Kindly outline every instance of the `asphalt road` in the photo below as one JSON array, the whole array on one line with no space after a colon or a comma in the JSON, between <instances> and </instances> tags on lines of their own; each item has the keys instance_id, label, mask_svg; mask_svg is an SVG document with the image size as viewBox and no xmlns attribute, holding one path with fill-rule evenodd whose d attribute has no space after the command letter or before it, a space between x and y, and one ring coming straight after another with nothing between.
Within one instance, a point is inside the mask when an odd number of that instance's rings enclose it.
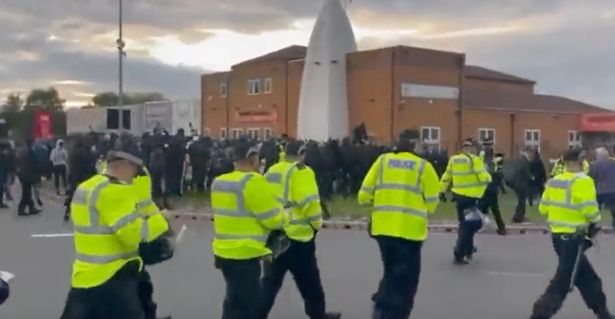
<instances>
[{"instance_id":1,"label":"asphalt road","mask_svg":"<svg viewBox=\"0 0 615 319\"><path fill-rule=\"evenodd\" d=\"M452 265L452 246L456 236L449 234L433 234L423 249L423 274L412 318L437 319L451 318L460 319L511 319L528 318L533 303L546 286L554 271L555 261L548 236L497 237L490 235L479 236L477 242L479 252L471 265L460 267ZM65 234L71 232L70 226L63 223L61 207L48 202L41 216L18 218L14 209L0 211L0 268L15 273L17 277L12 283L12 297L0 309L0 319L46 319L59 317L68 291L73 251L71 237L33 237L32 235ZM214 267L210 249L211 229L207 222L190 222L175 259L165 264L151 268L161 314L171 314L175 319L219 318L224 291L224 284L221 274ZM329 308L343 312L345 318L358 319L369 318L371 309L370 297L376 288L381 275L381 268L377 246L365 233L356 231L323 231L318 237L318 255ZM598 272L602 276L611 307L615 309L615 247L610 237L603 237L600 248L592 250L589 255ZM283 290L279 295L271 318L284 319L304 318L302 302L289 276ZM576 291L570 297L557 318L566 319L594 318Z\"/></svg>"}]
</instances>

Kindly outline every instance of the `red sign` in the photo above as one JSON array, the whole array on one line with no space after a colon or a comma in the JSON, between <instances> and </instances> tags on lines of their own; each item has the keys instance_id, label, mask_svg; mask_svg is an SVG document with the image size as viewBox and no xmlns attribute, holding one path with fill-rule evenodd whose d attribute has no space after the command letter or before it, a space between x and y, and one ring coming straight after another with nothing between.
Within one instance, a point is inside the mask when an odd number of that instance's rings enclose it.
<instances>
[{"instance_id":1,"label":"red sign","mask_svg":"<svg viewBox=\"0 0 615 319\"><path fill-rule=\"evenodd\" d=\"M259 111L236 111L235 114L235 122L242 123L277 123L277 112Z\"/></svg>"},{"instance_id":2,"label":"red sign","mask_svg":"<svg viewBox=\"0 0 615 319\"><path fill-rule=\"evenodd\" d=\"M590 114L581 114L579 120L580 132L615 132L615 113L592 113Z\"/></svg>"},{"instance_id":3,"label":"red sign","mask_svg":"<svg viewBox=\"0 0 615 319\"><path fill-rule=\"evenodd\" d=\"M52 137L51 129L52 125L51 114L45 111L38 111L35 113L34 126L34 139L48 139Z\"/></svg>"}]
</instances>

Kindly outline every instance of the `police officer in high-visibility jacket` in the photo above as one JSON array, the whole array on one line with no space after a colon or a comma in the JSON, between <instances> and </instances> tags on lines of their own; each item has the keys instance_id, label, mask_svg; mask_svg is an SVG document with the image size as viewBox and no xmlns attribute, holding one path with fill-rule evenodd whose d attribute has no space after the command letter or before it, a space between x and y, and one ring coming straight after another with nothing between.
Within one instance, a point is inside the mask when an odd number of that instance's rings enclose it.
<instances>
[{"instance_id":1,"label":"police officer in high-visibility jacket","mask_svg":"<svg viewBox=\"0 0 615 319\"><path fill-rule=\"evenodd\" d=\"M291 273L304 300L304 308L307 315L310 319L332 319L341 317L340 313L326 313L325 298L316 257L315 237L322 224L322 214L317 183L313 170L305 164L305 147L299 141L291 141L286 144L285 154L285 160L270 167L266 175L267 180L277 186L277 197L282 204L290 209L290 223L284 230L290 241L290 245L288 249L270 263L266 264L262 284L263 301L259 313L258 319L267 319L287 272Z\"/></svg>"},{"instance_id":2,"label":"police officer in high-visibility jacket","mask_svg":"<svg viewBox=\"0 0 615 319\"><path fill-rule=\"evenodd\" d=\"M478 212L478 202L483 196L488 185L491 181L491 177L480 157L476 156L476 151L473 140L467 138L463 143L463 150L459 153L451 157L447 168L441 179L441 192L446 191L452 182L452 192L455 199L459 223L458 237L454 252L455 262L459 264L467 264L475 252L474 241L474 235L482 226L481 216Z\"/></svg>"},{"instance_id":3,"label":"police officer in high-visibility jacket","mask_svg":"<svg viewBox=\"0 0 615 319\"><path fill-rule=\"evenodd\" d=\"M551 231L554 249L558 257L558 266L555 276L550 282L545 292L534 305L533 312L531 319L547 319L552 317L561 307L568 293L572 283L578 288L586 304L596 315L600 319L613 319L607 308L606 298L602 288L602 283L584 253L591 245L591 240L599 231L597 224L601 220L601 216L596 199L596 192L593 180L582 172L582 161L579 150L571 150L564 153L563 160L566 166L566 171L556 176L548 182L539 207L541 214L546 215Z\"/></svg>"},{"instance_id":4,"label":"police officer in high-visibility jacket","mask_svg":"<svg viewBox=\"0 0 615 319\"><path fill-rule=\"evenodd\" d=\"M558 158L552 169L550 173L550 175L552 178L558 175L562 174L566 172L566 164L562 157ZM582 170L585 174L589 174L590 165L588 161L584 159L582 159Z\"/></svg>"},{"instance_id":5,"label":"police officer in high-visibility jacket","mask_svg":"<svg viewBox=\"0 0 615 319\"><path fill-rule=\"evenodd\" d=\"M211 203L214 216L214 238L212 246L217 268L221 269L226 283L226 291L222 319L256 319L261 297L261 260L265 257L271 255L272 251L266 246L269 234L273 230L283 230L288 224L288 216L283 207L277 200L275 186L267 182L264 176L257 173L259 167L258 150L243 139L236 142L234 149L235 168L233 172L218 176L212 183Z\"/></svg>"},{"instance_id":6,"label":"police officer in high-visibility jacket","mask_svg":"<svg viewBox=\"0 0 615 319\"><path fill-rule=\"evenodd\" d=\"M139 273L143 266L142 251L144 247L150 257L165 260L172 256L172 246L164 235L168 227L167 221L154 218L145 219L137 209L138 199L134 191L133 180L140 170L143 163L138 156L138 148L133 145L125 145L118 149L110 151L107 156L107 168L105 174L96 175L79 185L73 197L71 207L76 255L72 275L72 287L61 319L97 318L140 319L145 318L139 298L138 289L138 281ZM151 248L149 243L155 243Z\"/></svg>"},{"instance_id":7,"label":"police officer in high-visibility jacket","mask_svg":"<svg viewBox=\"0 0 615 319\"><path fill-rule=\"evenodd\" d=\"M380 248L384 271L378 290L373 296L374 306L372 319L397 318L409 318L413 307L419 281L421 266L421 250L428 233L428 215L434 212L439 202L439 188L437 172L428 161L416 155L415 148L419 135L417 131L405 130L400 136L394 152L383 154L374 162L364 179L358 195L359 204L372 209L370 227L371 236L375 238Z\"/></svg>"},{"instance_id":8,"label":"police officer in high-visibility jacket","mask_svg":"<svg viewBox=\"0 0 615 319\"><path fill-rule=\"evenodd\" d=\"M144 219L157 219L156 225L163 228L155 232L167 232L170 236L170 228L166 219L158 207L154 202L152 198L152 182L148 169L144 167L138 176L134 179L133 184L138 199L137 208L138 212L142 214ZM150 275L144 267L140 273L138 287L140 300L145 314L145 319L156 319L157 305L153 300L153 286ZM149 260L146 256L142 256L146 265L149 264ZM171 317L165 317L161 319L168 319ZM155 239L156 238L150 238L150 240ZM154 259L153 263L156 263Z\"/></svg>"},{"instance_id":9,"label":"police officer in high-visibility jacket","mask_svg":"<svg viewBox=\"0 0 615 319\"><path fill-rule=\"evenodd\" d=\"M506 228L500 211L498 199L499 186L502 180L501 165L501 157L499 160L495 155L492 139L482 140L482 144L484 149L479 156L483 161L487 171L491 174L492 180L488 185L486 190L483 196L479 202L479 207L482 213L488 215L490 210L494 217L497 227L497 233L500 235L506 235Z\"/></svg>"}]
</instances>

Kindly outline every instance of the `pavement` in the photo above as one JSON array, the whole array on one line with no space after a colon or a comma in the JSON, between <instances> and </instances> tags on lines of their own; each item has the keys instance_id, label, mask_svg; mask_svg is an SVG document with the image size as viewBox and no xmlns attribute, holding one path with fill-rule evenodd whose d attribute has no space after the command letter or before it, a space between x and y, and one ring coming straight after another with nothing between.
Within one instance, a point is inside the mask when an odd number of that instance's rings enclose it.
<instances>
[{"instance_id":1,"label":"pavement","mask_svg":"<svg viewBox=\"0 0 615 319\"><path fill-rule=\"evenodd\" d=\"M502 237L489 235L478 235L477 240L478 252L472 264L460 267L452 265L452 250L455 234L432 234L424 246L421 281L412 318L417 319L511 319L528 318L534 301L543 291L555 270L556 259L547 235L535 234ZM62 222L62 208L57 202L48 200L40 216L17 217L15 208L0 211L0 268L15 273L16 277L11 283L12 295L5 305L0 306L0 319L40 319L59 318L69 287L73 249L70 224ZM187 228L174 260L150 269L155 286L155 298L159 303L161 316L170 314L176 319L219 318L225 287L221 273L214 268L210 245L212 234L210 221L205 220L173 219L173 227L178 229L185 224ZM368 319L371 311L371 295L377 287L382 271L377 244L362 230L322 230L317 241L319 262L329 308L343 312L343 318ZM599 248L591 250L588 255L603 280L611 308L615 309L615 248L612 236L602 235ZM270 318L275 319L305 318L301 299L289 275L286 280ZM562 310L555 318L566 319L595 318L585 306L576 290L569 297Z\"/></svg>"}]
</instances>

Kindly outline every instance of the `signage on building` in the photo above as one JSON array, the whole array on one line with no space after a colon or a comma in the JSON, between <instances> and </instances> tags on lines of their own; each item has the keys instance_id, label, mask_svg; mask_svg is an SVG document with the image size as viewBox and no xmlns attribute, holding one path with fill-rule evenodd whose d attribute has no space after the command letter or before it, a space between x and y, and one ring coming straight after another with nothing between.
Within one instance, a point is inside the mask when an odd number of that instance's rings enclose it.
<instances>
[{"instance_id":1,"label":"signage on building","mask_svg":"<svg viewBox=\"0 0 615 319\"><path fill-rule=\"evenodd\" d=\"M52 122L50 113L46 111L37 111L35 114L35 118L34 137L37 139L48 139L52 137L51 130L51 126Z\"/></svg>"},{"instance_id":2,"label":"signage on building","mask_svg":"<svg viewBox=\"0 0 615 319\"><path fill-rule=\"evenodd\" d=\"M615 113L595 113L591 114L580 114L580 131L585 132L615 132Z\"/></svg>"},{"instance_id":3,"label":"signage on building","mask_svg":"<svg viewBox=\"0 0 615 319\"><path fill-rule=\"evenodd\" d=\"M235 122L242 123L277 123L277 112L261 111L236 111L235 114Z\"/></svg>"},{"instance_id":4,"label":"signage on building","mask_svg":"<svg viewBox=\"0 0 615 319\"><path fill-rule=\"evenodd\" d=\"M459 96L459 89L456 87L434 85L430 85L407 83L402 83L401 92L402 97L422 98L435 99L457 99Z\"/></svg>"}]
</instances>

